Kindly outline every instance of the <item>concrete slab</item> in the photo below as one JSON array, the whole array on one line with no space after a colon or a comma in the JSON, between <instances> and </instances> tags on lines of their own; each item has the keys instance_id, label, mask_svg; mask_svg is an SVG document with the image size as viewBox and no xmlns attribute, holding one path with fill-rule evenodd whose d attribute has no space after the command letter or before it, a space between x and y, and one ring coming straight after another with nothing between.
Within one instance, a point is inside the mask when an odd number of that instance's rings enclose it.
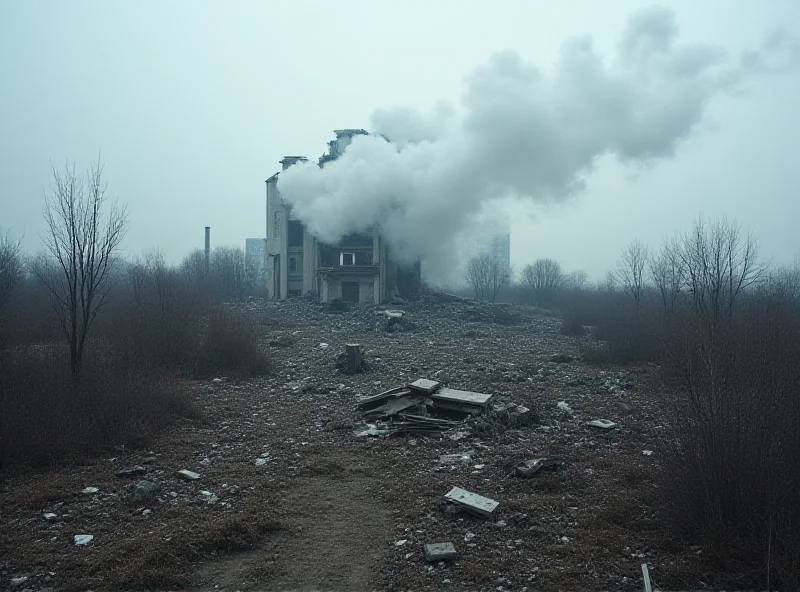
<instances>
[{"instance_id":1,"label":"concrete slab","mask_svg":"<svg viewBox=\"0 0 800 592\"><path fill-rule=\"evenodd\" d=\"M471 511L483 516L489 516L498 507L499 502L470 492L454 486L445 496L445 499L469 511Z\"/></svg>"}]
</instances>

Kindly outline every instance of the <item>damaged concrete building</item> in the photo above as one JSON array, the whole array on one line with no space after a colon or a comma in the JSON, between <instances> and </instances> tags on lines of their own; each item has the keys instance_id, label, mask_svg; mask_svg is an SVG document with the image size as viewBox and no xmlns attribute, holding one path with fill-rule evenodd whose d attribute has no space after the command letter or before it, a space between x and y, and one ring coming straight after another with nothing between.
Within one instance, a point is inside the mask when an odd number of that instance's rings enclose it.
<instances>
[{"instance_id":1,"label":"damaged concrete building","mask_svg":"<svg viewBox=\"0 0 800 592\"><path fill-rule=\"evenodd\" d=\"M336 244L326 244L310 233L301 221L293 218L291 206L283 200L278 190L279 172L266 180L267 291L270 298L280 300L307 294L316 294L320 302L329 302L338 299L352 303L369 303L380 304L398 296L408 296L420 287L420 265L403 266L393 260L389 246L376 228L366 233L356 233L345 236ZM328 143L328 150L318 161L318 166L322 167L342 155L355 136L368 134L364 129L335 130L336 138ZM305 156L285 156L280 162L283 170L299 163L309 162Z\"/></svg>"}]
</instances>

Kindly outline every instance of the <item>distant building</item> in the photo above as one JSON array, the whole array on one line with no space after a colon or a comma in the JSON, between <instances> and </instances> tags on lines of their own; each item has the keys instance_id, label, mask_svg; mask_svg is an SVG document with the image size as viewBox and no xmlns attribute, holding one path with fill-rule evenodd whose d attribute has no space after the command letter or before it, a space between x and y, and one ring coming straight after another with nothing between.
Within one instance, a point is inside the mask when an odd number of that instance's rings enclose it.
<instances>
[{"instance_id":1,"label":"distant building","mask_svg":"<svg viewBox=\"0 0 800 592\"><path fill-rule=\"evenodd\" d=\"M503 233L495 234L490 237L486 251L495 259L502 263L506 268L510 268L511 264L510 255L510 230Z\"/></svg>"},{"instance_id":2,"label":"distant building","mask_svg":"<svg viewBox=\"0 0 800 592\"><path fill-rule=\"evenodd\" d=\"M389 246L378 230L345 236L336 244L325 244L310 232L300 220L293 219L290 205L282 199L277 187L279 172L266 180L267 218L267 290L270 298L279 300L314 292L321 303L337 299L355 303L379 303L391 300L394 296L407 294L418 288L420 279L420 264L404 267L392 260ZM367 134L366 130L356 129L335 130L336 138L328 143L328 150L317 162L320 167L342 155L354 137ZM304 156L286 156L281 161L283 171L296 164L309 161Z\"/></svg>"},{"instance_id":3,"label":"distant building","mask_svg":"<svg viewBox=\"0 0 800 592\"><path fill-rule=\"evenodd\" d=\"M248 266L256 270L257 276L263 280L266 279L267 261L267 241L263 238L247 238L245 241L245 257Z\"/></svg>"}]
</instances>

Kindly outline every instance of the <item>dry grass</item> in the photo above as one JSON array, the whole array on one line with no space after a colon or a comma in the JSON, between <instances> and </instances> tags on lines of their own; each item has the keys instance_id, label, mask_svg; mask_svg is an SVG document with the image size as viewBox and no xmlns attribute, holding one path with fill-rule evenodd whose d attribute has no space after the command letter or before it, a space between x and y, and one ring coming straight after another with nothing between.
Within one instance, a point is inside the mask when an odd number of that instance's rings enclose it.
<instances>
[{"instance_id":1,"label":"dry grass","mask_svg":"<svg viewBox=\"0 0 800 592\"><path fill-rule=\"evenodd\" d=\"M75 383L70 372L68 357L60 347L52 346L19 347L6 355L0 380L0 398L3 410L0 437L2 444L2 469L18 466L44 467L63 460L87 457L114 445L145 446L152 435L169 423L175 416L194 412L189 401L177 383L149 368L124 366L108 349L96 347L85 355L80 381Z\"/></svg>"}]
</instances>

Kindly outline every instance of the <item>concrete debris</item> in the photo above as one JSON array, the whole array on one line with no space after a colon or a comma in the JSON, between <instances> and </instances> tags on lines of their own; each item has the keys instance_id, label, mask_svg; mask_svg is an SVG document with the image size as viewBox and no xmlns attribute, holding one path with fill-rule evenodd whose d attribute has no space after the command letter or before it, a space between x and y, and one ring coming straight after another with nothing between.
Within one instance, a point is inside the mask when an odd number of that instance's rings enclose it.
<instances>
[{"instance_id":1,"label":"concrete debris","mask_svg":"<svg viewBox=\"0 0 800 592\"><path fill-rule=\"evenodd\" d=\"M256 458L254 462L255 466L260 467L266 465L268 459L264 458Z\"/></svg>"},{"instance_id":2,"label":"concrete debris","mask_svg":"<svg viewBox=\"0 0 800 592\"><path fill-rule=\"evenodd\" d=\"M141 476L147 473L147 469L140 465L133 465L135 466L120 468L115 474L117 477L126 478Z\"/></svg>"},{"instance_id":3,"label":"concrete debris","mask_svg":"<svg viewBox=\"0 0 800 592\"><path fill-rule=\"evenodd\" d=\"M642 452L644 456L651 456L653 453L653 451L651 450L643 450Z\"/></svg>"},{"instance_id":4,"label":"concrete debris","mask_svg":"<svg viewBox=\"0 0 800 592\"><path fill-rule=\"evenodd\" d=\"M19 577L15 577L11 578L10 583L11 587L18 587L25 583L29 578L29 576L17 576Z\"/></svg>"},{"instance_id":5,"label":"concrete debris","mask_svg":"<svg viewBox=\"0 0 800 592\"><path fill-rule=\"evenodd\" d=\"M512 403L510 404L497 404L493 405L491 410L493 415L500 420L510 428L514 429L527 426L537 422L539 418L529 408Z\"/></svg>"},{"instance_id":6,"label":"concrete debris","mask_svg":"<svg viewBox=\"0 0 800 592\"><path fill-rule=\"evenodd\" d=\"M463 464L465 465L470 463L474 453L475 452L471 450L460 454L448 454L440 455L438 463L449 466Z\"/></svg>"},{"instance_id":7,"label":"concrete debris","mask_svg":"<svg viewBox=\"0 0 800 592\"><path fill-rule=\"evenodd\" d=\"M386 436L390 434L390 430L386 429L381 429L375 424L365 424L363 428L354 431L353 433L356 438L361 439L372 437L381 437Z\"/></svg>"},{"instance_id":8,"label":"concrete debris","mask_svg":"<svg viewBox=\"0 0 800 592\"><path fill-rule=\"evenodd\" d=\"M132 494L132 499L137 502L144 501L150 501L156 498L158 491L158 486L153 482L145 480L142 480L137 482L134 486Z\"/></svg>"},{"instance_id":9,"label":"concrete debris","mask_svg":"<svg viewBox=\"0 0 800 592\"><path fill-rule=\"evenodd\" d=\"M177 477L184 480L191 481L199 479L201 475L195 472L184 469L176 472Z\"/></svg>"},{"instance_id":10,"label":"concrete debris","mask_svg":"<svg viewBox=\"0 0 800 592\"><path fill-rule=\"evenodd\" d=\"M608 420L602 419L593 420L586 423L587 426L596 428L604 430L610 430L616 428L617 424Z\"/></svg>"},{"instance_id":11,"label":"concrete debris","mask_svg":"<svg viewBox=\"0 0 800 592\"><path fill-rule=\"evenodd\" d=\"M47 512L43 514L43 518L48 521L53 522L58 520L58 515L54 513L50 512Z\"/></svg>"},{"instance_id":12,"label":"concrete debris","mask_svg":"<svg viewBox=\"0 0 800 592\"><path fill-rule=\"evenodd\" d=\"M557 408L563 413L567 415L572 415L573 411L571 407L565 402L567 401L561 401L557 404Z\"/></svg>"},{"instance_id":13,"label":"concrete debris","mask_svg":"<svg viewBox=\"0 0 800 592\"><path fill-rule=\"evenodd\" d=\"M81 492L81 493L86 494L94 494L99 492L99 489L96 487L90 487L92 486L84 488Z\"/></svg>"},{"instance_id":14,"label":"concrete debris","mask_svg":"<svg viewBox=\"0 0 800 592\"><path fill-rule=\"evenodd\" d=\"M539 458L535 459L527 460L522 461L515 466L515 477L528 478L533 476L541 470L555 470L557 467L557 461L545 458Z\"/></svg>"},{"instance_id":15,"label":"concrete debris","mask_svg":"<svg viewBox=\"0 0 800 592\"><path fill-rule=\"evenodd\" d=\"M78 546L86 546L90 544L93 540L95 536L88 534L78 534L74 536L74 544Z\"/></svg>"},{"instance_id":16,"label":"concrete debris","mask_svg":"<svg viewBox=\"0 0 800 592\"><path fill-rule=\"evenodd\" d=\"M394 388L376 395L362 398L358 404L365 419L372 421L387 421L392 435L405 433L416 434L429 434L453 429L463 425L464 420L485 413L493 399L493 395L443 387L440 382L428 379L419 379L407 385ZM502 406L502 410L508 412L509 417L513 414L520 425L529 420L530 410L521 406ZM363 435L360 430L356 435Z\"/></svg>"},{"instance_id":17,"label":"concrete debris","mask_svg":"<svg viewBox=\"0 0 800 592\"><path fill-rule=\"evenodd\" d=\"M424 555L426 560L431 563L436 563L442 561L451 561L457 559L457 553L452 542L444 542L442 543L438 543L426 544L424 547Z\"/></svg>"},{"instance_id":18,"label":"concrete debris","mask_svg":"<svg viewBox=\"0 0 800 592\"><path fill-rule=\"evenodd\" d=\"M411 390L428 394L435 392L442 384L438 381L426 379L418 379L408 385Z\"/></svg>"},{"instance_id":19,"label":"concrete debris","mask_svg":"<svg viewBox=\"0 0 800 592\"><path fill-rule=\"evenodd\" d=\"M481 516L490 516L499 504L499 502L462 489L454 486L445 496L445 500L458 507Z\"/></svg>"},{"instance_id":20,"label":"concrete debris","mask_svg":"<svg viewBox=\"0 0 800 592\"><path fill-rule=\"evenodd\" d=\"M404 546L408 541L408 539L401 539L393 542L394 546L399 547Z\"/></svg>"}]
</instances>

